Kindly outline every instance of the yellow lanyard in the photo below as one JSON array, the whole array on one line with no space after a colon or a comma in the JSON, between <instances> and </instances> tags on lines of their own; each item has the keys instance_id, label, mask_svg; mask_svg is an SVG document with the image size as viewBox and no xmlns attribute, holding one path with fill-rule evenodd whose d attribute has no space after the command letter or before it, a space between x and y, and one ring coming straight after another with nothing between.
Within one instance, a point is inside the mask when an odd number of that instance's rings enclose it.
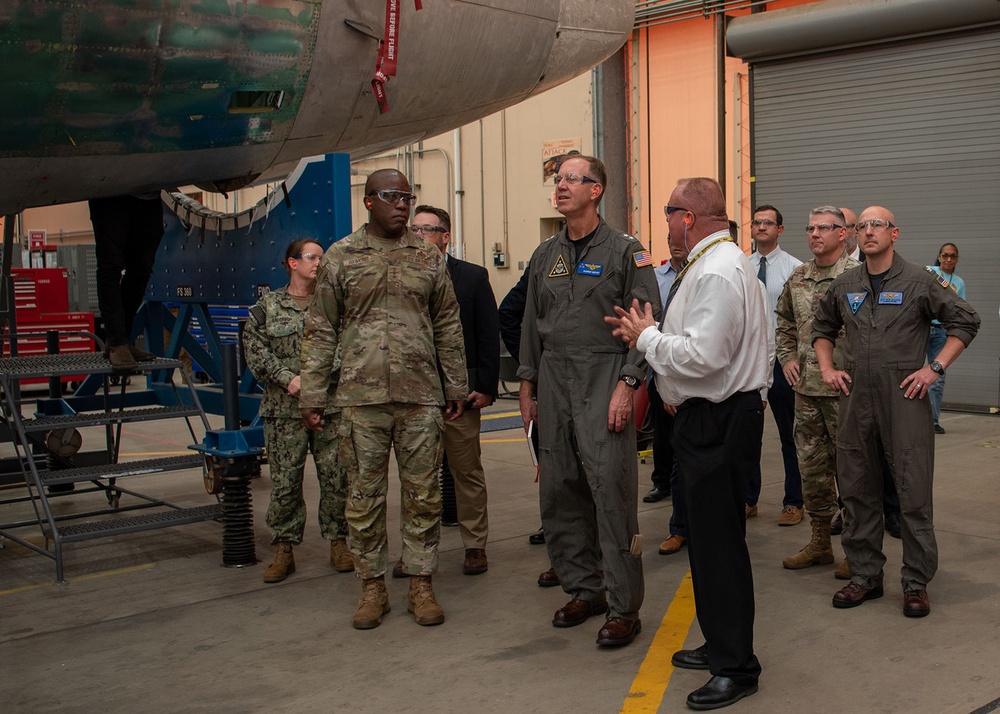
<instances>
[{"instance_id":1,"label":"yellow lanyard","mask_svg":"<svg viewBox=\"0 0 1000 714\"><path fill-rule=\"evenodd\" d=\"M729 236L725 237L721 237L714 240L702 249L683 266L681 270L675 278L673 283L676 283L680 281L682 277L693 264L709 250L716 245L722 242L727 242L733 239Z\"/></svg>"}]
</instances>

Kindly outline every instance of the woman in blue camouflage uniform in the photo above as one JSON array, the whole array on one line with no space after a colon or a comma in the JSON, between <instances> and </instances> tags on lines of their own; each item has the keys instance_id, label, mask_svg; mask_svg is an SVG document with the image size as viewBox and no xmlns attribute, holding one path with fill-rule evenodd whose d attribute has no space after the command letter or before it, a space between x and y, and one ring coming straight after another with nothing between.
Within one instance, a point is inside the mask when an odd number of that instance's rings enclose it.
<instances>
[{"instance_id":1,"label":"woman in blue camouflage uniform","mask_svg":"<svg viewBox=\"0 0 1000 714\"><path fill-rule=\"evenodd\" d=\"M279 582L295 571L293 546L301 543L306 519L306 510L303 494L303 474L307 453L312 453L320 486L319 521L322 536L331 542L330 562L338 572L354 571L354 566L346 541L347 526L344 518L345 480L337 458L337 423L340 409L330 409L325 416L326 429L313 433L304 427L299 409L300 378L300 348L306 309L312 298L319 262L323 255L323 247L311 239L298 239L288 246L283 263L289 276L289 285L264 295L250 311L243 338L247 365L264 388L259 414L263 417L265 439L272 486L266 520L275 548L274 560L264 572L264 582Z\"/></svg>"}]
</instances>

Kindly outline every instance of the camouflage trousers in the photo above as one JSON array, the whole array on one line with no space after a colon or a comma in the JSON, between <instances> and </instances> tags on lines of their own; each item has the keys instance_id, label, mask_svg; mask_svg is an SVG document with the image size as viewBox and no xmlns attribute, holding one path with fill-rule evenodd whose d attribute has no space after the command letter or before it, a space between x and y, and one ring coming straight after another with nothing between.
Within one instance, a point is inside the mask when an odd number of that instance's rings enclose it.
<instances>
[{"instance_id":1,"label":"camouflage trousers","mask_svg":"<svg viewBox=\"0 0 1000 714\"><path fill-rule=\"evenodd\" d=\"M804 507L809 517L830 520L837 509L836 463L837 430L839 402L838 397L814 397L795 393L794 437L802 482Z\"/></svg>"},{"instance_id":2,"label":"camouflage trousers","mask_svg":"<svg viewBox=\"0 0 1000 714\"><path fill-rule=\"evenodd\" d=\"M340 428L340 457L349 481L345 514L349 530L349 545L355 558L358 577L366 579L382 576L388 568L388 551L386 525L386 498L388 487L388 463L390 447L394 450L400 478L402 555L406 570L412 575L432 575L436 570L440 537L441 495L439 479L443 450L442 443L443 415L440 407L397 403L346 408L342 410Z\"/></svg>"},{"instance_id":3,"label":"camouflage trousers","mask_svg":"<svg viewBox=\"0 0 1000 714\"><path fill-rule=\"evenodd\" d=\"M322 432L311 432L304 427L301 419L264 417L264 432L272 487L266 519L273 543L283 541L298 544L302 541L306 518L306 507L303 495L303 477L307 453L312 454L320 487L318 518L322 536L329 541L343 539L348 532L344 512L346 493L346 478L339 463L338 448L338 415L325 415L326 425Z\"/></svg>"}]
</instances>

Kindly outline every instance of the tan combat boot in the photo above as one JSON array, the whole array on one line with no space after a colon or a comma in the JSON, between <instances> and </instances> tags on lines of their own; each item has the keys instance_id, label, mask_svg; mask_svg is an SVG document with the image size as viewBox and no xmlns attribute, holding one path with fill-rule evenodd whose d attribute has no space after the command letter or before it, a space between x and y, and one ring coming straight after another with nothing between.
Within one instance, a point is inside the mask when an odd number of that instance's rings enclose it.
<instances>
[{"instance_id":1,"label":"tan combat boot","mask_svg":"<svg viewBox=\"0 0 1000 714\"><path fill-rule=\"evenodd\" d=\"M801 569L815 565L831 564L835 561L831 545L830 526L829 520L823 519L811 519L812 537L809 543L797 553L784 559L782 563L785 569Z\"/></svg>"},{"instance_id":2,"label":"tan combat boot","mask_svg":"<svg viewBox=\"0 0 1000 714\"><path fill-rule=\"evenodd\" d=\"M445 618L443 610L436 600L433 590L430 576L411 576L408 598L408 611L413 614L418 624L424 626L436 625L443 623Z\"/></svg>"},{"instance_id":3,"label":"tan combat boot","mask_svg":"<svg viewBox=\"0 0 1000 714\"><path fill-rule=\"evenodd\" d=\"M330 563L337 572L349 572L354 571L354 561L347 544L344 539L331 541L330 550Z\"/></svg>"},{"instance_id":4,"label":"tan combat boot","mask_svg":"<svg viewBox=\"0 0 1000 714\"><path fill-rule=\"evenodd\" d=\"M364 579L362 585L363 591L353 618L352 624L355 629L372 629L379 626L384 616L389 613L391 609L383 575L376 578Z\"/></svg>"},{"instance_id":5,"label":"tan combat boot","mask_svg":"<svg viewBox=\"0 0 1000 714\"><path fill-rule=\"evenodd\" d=\"M275 552L273 561L264 572L263 579L265 583L274 583L282 581L289 575L295 572L295 566L293 552L292 543L288 542L279 542L275 544Z\"/></svg>"}]
</instances>

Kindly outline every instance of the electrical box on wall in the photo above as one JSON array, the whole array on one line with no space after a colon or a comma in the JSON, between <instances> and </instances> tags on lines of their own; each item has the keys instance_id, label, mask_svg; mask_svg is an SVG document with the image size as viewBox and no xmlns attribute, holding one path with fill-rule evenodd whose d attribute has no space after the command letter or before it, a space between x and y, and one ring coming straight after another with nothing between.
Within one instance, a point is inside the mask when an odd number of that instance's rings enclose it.
<instances>
[{"instance_id":1,"label":"electrical box on wall","mask_svg":"<svg viewBox=\"0 0 1000 714\"><path fill-rule=\"evenodd\" d=\"M507 255L504 250L504 246L500 243L494 243L493 248L493 252L494 266L497 268L508 268Z\"/></svg>"}]
</instances>

